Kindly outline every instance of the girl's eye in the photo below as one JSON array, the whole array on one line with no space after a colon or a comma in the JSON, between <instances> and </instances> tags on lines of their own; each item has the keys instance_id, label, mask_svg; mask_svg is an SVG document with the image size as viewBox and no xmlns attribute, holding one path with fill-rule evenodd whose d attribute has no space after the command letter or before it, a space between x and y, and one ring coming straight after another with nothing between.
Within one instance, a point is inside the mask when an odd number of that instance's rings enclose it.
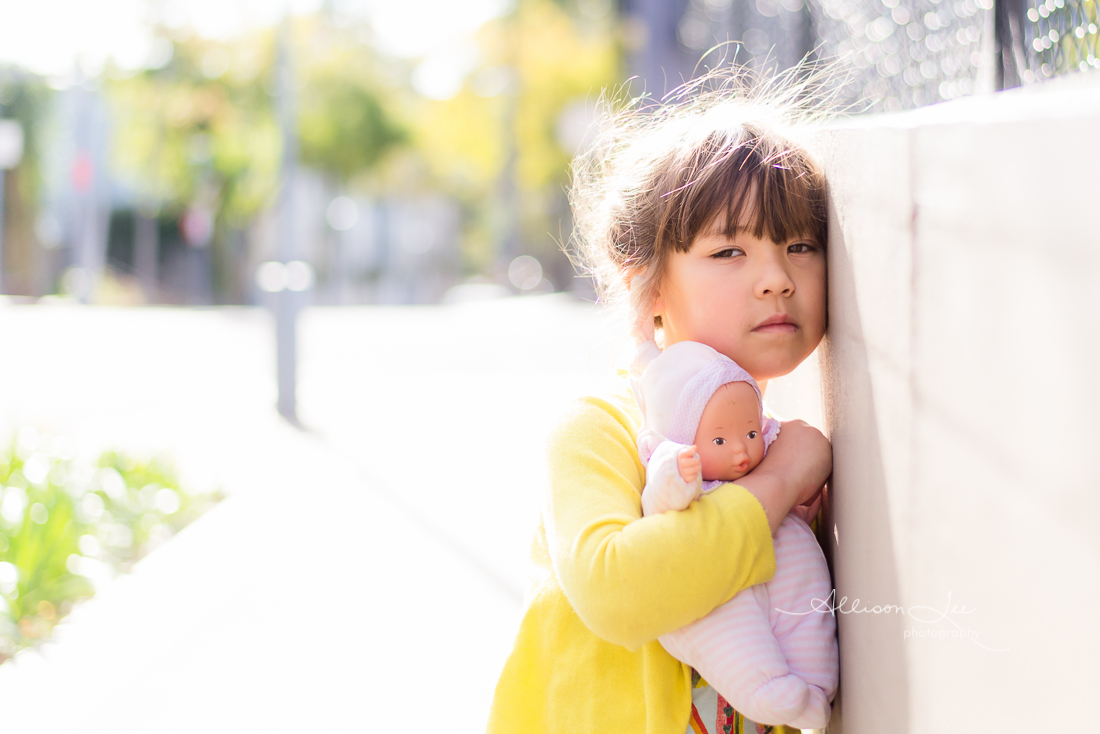
<instances>
[{"instance_id":1,"label":"girl's eye","mask_svg":"<svg viewBox=\"0 0 1100 734\"><path fill-rule=\"evenodd\" d=\"M727 259L744 254L742 250L738 248L728 248L712 254L713 259Z\"/></svg>"},{"instance_id":2,"label":"girl's eye","mask_svg":"<svg viewBox=\"0 0 1100 734\"><path fill-rule=\"evenodd\" d=\"M792 254L803 254L812 252L816 249L814 246L808 243L795 243L788 246L787 251Z\"/></svg>"},{"instance_id":3,"label":"girl's eye","mask_svg":"<svg viewBox=\"0 0 1100 734\"><path fill-rule=\"evenodd\" d=\"M714 439L713 442L715 445L720 446L724 445L727 441L723 438L719 437Z\"/></svg>"},{"instance_id":4,"label":"girl's eye","mask_svg":"<svg viewBox=\"0 0 1100 734\"><path fill-rule=\"evenodd\" d=\"M755 431L750 431L748 434L748 438L751 440L756 438L759 432Z\"/></svg>"}]
</instances>

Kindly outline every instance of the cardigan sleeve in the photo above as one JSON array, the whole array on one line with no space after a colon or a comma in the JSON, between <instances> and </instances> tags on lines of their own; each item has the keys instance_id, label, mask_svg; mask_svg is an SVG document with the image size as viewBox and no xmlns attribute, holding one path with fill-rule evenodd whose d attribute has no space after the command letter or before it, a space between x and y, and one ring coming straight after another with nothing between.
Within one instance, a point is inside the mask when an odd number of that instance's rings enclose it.
<instances>
[{"instance_id":1,"label":"cardigan sleeve","mask_svg":"<svg viewBox=\"0 0 1100 734\"><path fill-rule=\"evenodd\" d=\"M599 637L634 651L648 641L702 617L742 589L769 580L774 572L774 553L767 518L757 499L742 487L725 483L684 510L642 518L640 498L645 476L634 442L635 424L625 412L603 399L588 397L579 401L552 433L548 447L549 491L544 516L551 561L564 593L581 620Z\"/></svg>"}]
</instances>

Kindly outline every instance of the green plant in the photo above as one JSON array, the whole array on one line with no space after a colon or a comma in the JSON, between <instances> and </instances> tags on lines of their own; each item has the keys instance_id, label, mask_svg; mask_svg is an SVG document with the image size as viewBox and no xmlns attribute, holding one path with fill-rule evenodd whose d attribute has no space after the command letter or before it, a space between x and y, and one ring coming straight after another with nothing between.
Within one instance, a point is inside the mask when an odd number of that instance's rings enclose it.
<instances>
[{"instance_id":1,"label":"green plant","mask_svg":"<svg viewBox=\"0 0 1100 734\"><path fill-rule=\"evenodd\" d=\"M181 488L177 474L170 464L159 458L140 459L118 451L105 452L94 461L80 459L67 439L25 428L5 446L0 446L0 662L17 650L42 640L79 600L91 596L98 585L129 569L135 562L222 498L220 493L192 493Z\"/></svg>"}]
</instances>

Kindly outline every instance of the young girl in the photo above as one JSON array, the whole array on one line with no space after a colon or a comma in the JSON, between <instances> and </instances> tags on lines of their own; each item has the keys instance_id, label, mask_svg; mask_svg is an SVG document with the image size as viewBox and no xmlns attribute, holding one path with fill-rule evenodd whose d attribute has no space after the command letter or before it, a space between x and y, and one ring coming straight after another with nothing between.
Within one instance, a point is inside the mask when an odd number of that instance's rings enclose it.
<instances>
[{"instance_id":1,"label":"young girl","mask_svg":"<svg viewBox=\"0 0 1100 734\"><path fill-rule=\"evenodd\" d=\"M773 535L776 574L769 582L742 591L701 619L658 638L662 645L675 658L693 667L714 690L716 731L731 723L717 712L735 708L754 721L803 728L824 728L830 716L830 702L839 680L835 617L817 612L814 600L828 600L832 585L824 556L805 519L792 510ZM631 386L644 421L638 436L638 451L647 473L641 501L644 516L687 509L700 495L726 482L735 482L755 469L780 431L779 423L764 413L759 390L752 377L731 360L703 343L680 341L661 351L652 340L640 343L631 367ZM700 724L704 719L695 701Z\"/></svg>"},{"instance_id":2,"label":"young girl","mask_svg":"<svg viewBox=\"0 0 1100 734\"><path fill-rule=\"evenodd\" d=\"M498 682L487 729L501 733L682 734L693 730L693 670L667 653L656 638L703 617L742 590L771 579L775 565L772 535L792 507L815 502L832 466L828 440L803 422L787 422L759 466L736 483L722 484L683 511L643 517L640 500L646 476L635 445L641 417L624 378L621 389L577 401L552 434L548 447L549 487L532 551L537 571L514 647ZM783 128L775 111L748 105L721 91L651 113L638 113L624 119L578 162L572 202L582 247L597 264L601 289L609 296L624 295L637 329L658 330L663 347L686 340L704 343L739 363L765 391L769 379L789 373L816 348L825 330L825 189L820 168Z\"/></svg>"}]
</instances>

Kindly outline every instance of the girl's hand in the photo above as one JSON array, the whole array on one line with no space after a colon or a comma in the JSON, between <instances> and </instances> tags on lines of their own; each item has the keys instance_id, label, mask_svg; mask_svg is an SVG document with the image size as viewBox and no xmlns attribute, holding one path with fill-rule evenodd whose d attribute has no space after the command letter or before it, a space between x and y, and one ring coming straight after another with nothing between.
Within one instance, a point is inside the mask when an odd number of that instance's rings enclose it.
<instances>
[{"instance_id":1,"label":"girl's hand","mask_svg":"<svg viewBox=\"0 0 1100 734\"><path fill-rule=\"evenodd\" d=\"M823 502L824 497L828 490L827 484L816 496L810 503L806 504L797 505L793 507L788 514L792 514L797 516L803 520L807 525L811 524L817 515Z\"/></svg>"},{"instance_id":2,"label":"girl's hand","mask_svg":"<svg viewBox=\"0 0 1100 734\"><path fill-rule=\"evenodd\" d=\"M783 422L781 432L768 449L768 453L757 467L738 482L755 496L763 507L773 534L793 506L812 503L831 472L832 465L831 444L819 431L803 421Z\"/></svg>"},{"instance_id":3,"label":"girl's hand","mask_svg":"<svg viewBox=\"0 0 1100 734\"><path fill-rule=\"evenodd\" d=\"M699 472L701 464L701 460L696 456L697 451L696 446L692 445L681 449L677 458L677 464L679 473L684 482L690 483L694 482Z\"/></svg>"}]
</instances>

